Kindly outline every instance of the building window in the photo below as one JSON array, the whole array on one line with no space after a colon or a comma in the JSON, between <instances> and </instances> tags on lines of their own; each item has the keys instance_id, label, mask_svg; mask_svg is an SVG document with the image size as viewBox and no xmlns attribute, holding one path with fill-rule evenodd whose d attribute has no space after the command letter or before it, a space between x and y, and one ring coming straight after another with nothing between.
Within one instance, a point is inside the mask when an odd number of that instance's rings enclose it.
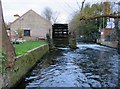
<instances>
[{"instance_id":1,"label":"building window","mask_svg":"<svg viewBox=\"0 0 120 89\"><path fill-rule=\"evenodd\" d=\"M30 36L30 30L24 30L24 36Z\"/></svg>"}]
</instances>

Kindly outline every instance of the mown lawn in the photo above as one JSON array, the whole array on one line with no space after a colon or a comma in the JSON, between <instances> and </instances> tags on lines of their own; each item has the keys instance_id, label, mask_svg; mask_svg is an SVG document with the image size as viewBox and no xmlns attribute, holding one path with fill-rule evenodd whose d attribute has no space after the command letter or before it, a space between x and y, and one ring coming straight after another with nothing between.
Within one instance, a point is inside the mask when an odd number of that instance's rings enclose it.
<instances>
[{"instance_id":1,"label":"mown lawn","mask_svg":"<svg viewBox=\"0 0 120 89\"><path fill-rule=\"evenodd\" d=\"M17 44L13 45L15 46L15 51L17 56L20 55L24 54L28 51L41 45L45 44L45 41L27 41L24 43Z\"/></svg>"}]
</instances>

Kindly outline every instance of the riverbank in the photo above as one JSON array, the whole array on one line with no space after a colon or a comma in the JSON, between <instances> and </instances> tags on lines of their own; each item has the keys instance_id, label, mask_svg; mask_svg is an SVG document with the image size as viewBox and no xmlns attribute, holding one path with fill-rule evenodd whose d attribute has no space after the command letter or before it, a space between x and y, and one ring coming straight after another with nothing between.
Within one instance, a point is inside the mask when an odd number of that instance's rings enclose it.
<instances>
[{"instance_id":1,"label":"riverbank","mask_svg":"<svg viewBox=\"0 0 120 89\"><path fill-rule=\"evenodd\" d=\"M89 43L87 44L82 43L77 45L78 47L78 49L73 50L69 48L59 48L58 50L48 53L43 59L43 61L38 63L32 70L23 80L19 85L18 89L25 89L30 88L32 89L33 87L37 88L46 87L68 87L66 88L73 87L88 88L102 88L100 89L109 87L112 88L119 87L118 85L119 81L118 78L119 72L118 70L120 67L118 64L119 60L119 55L117 54L117 50L105 46L101 46L96 44Z\"/></svg>"},{"instance_id":2,"label":"riverbank","mask_svg":"<svg viewBox=\"0 0 120 89\"><path fill-rule=\"evenodd\" d=\"M15 86L19 83L21 79L23 79L26 74L32 69L30 68L33 68L35 64L39 61L40 61L40 60L49 50L49 48L47 44L40 46L29 51L23 55L18 56L15 58L15 62L14 66L10 69L10 74L8 76L9 80L8 84L10 84L7 86L11 87L14 87Z\"/></svg>"},{"instance_id":3,"label":"riverbank","mask_svg":"<svg viewBox=\"0 0 120 89\"><path fill-rule=\"evenodd\" d=\"M38 40L40 41L27 41L23 43L15 44L14 43L15 51L15 52L17 56L25 54L26 52L35 48L42 45L46 44L46 42L44 41Z\"/></svg>"}]
</instances>

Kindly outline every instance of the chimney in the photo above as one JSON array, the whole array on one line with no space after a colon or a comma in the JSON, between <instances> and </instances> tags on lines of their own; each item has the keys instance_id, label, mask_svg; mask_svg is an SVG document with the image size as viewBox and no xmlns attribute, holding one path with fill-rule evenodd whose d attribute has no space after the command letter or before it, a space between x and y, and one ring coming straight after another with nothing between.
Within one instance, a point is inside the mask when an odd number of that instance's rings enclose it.
<instances>
[{"instance_id":1,"label":"chimney","mask_svg":"<svg viewBox=\"0 0 120 89\"><path fill-rule=\"evenodd\" d=\"M17 14L15 14L14 17L15 20L19 18L20 16Z\"/></svg>"}]
</instances>

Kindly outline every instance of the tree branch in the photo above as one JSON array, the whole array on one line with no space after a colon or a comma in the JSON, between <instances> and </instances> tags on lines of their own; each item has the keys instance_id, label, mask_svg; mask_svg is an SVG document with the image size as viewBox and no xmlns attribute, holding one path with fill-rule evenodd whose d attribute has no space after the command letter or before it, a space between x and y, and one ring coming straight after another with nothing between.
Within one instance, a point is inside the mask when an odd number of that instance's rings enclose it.
<instances>
[{"instance_id":1,"label":"tree branch","mask_svg":"<svg viewBox=\"0 0 120 89\"><path fill-rule=\"evenodd\" d=\"M120 15L99 15L101 16L97 16L91 17L93 16L89 17L81 17L80 20L91 20L99 18L107 17L112 18L120 18Z\"/></svg>"}]
</instances>

